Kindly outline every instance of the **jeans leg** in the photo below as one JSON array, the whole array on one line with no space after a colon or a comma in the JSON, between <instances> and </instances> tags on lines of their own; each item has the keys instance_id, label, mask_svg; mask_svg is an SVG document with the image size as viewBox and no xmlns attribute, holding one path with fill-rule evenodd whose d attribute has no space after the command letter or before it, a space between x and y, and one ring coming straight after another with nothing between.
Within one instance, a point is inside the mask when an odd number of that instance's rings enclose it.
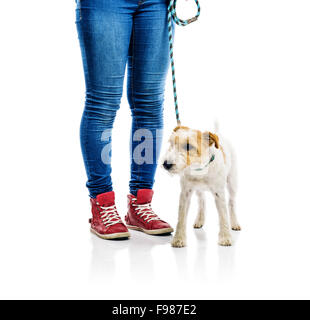
<instances>
[{"instance_id":1,"label":"jeans leg","mask_svg":"<svg viewBox=\"0 0 310 320\"><path fill-rule=\"evenodd\" d=\"M111 133L116 113L119 108L122 94L123 84L132 28L134 2L129 6L125 0L77 0L78 4L77 11L77 27L82 55L86 87L86 101L80 129L80 138L83 157L88 179L87 186L91 197L95 197L99 194L112 190L110 155L111 149Z\"/></svg>"},{"instance_id":2,"label":"jeans leg","mask_svg":"<svg viewBox=\"0 0 310 320\"><path fill-rule=\"evenodd\" d=\"M146 0L140 2L136 15L134 16L133 29L128 64L128 81L127 94L129 103L131 108L132 118L131 161L131 170L130 193L136 195L138 189L152 189L161 145L163 124L163 109L165 85L166 78L169 65L169 44L168 35L167 4L167 0Z\"/></svg>"}]
</instances>

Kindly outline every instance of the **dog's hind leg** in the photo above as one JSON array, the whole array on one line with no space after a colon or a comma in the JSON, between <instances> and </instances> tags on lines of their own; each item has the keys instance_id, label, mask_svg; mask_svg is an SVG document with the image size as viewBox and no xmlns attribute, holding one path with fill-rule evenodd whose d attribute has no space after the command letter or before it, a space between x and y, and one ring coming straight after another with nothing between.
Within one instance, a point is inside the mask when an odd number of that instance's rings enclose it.
<instances>
[{"instance_id":1,"label":"dog's hind leg","mask_svg":"<svg viewBox=\"0 0 310 320\"><path fill-rule=\"evenodd\" d=\"M233 167L227 179L227 186L229 193L230 198L229 199L229 208L230 218L232 230L237 231L241 231L241 228L238 222L238 220L236 214L236 203L235 198L236 200L237 184L237 176L236 169Z\"/></svg>"},{"instance_id":2,"label":"dog's hind leg","mask_svg":"<svg viewBox=\"0 0 310 320\"><path fill-rule=\"evenodd\" d=\"M205 217L206 205L205 196L204 192L198 191L196 191L196 192L198 199L198 213L194 226L194 228L198 229L203 227L205 222Z\"/></svg>"},{"instance_id":3,"label":"dog's hind leg","mask_svg":"<svg viewBox=\"0 0 310 320\"><path fill-rule=\"evenodd\" d=\"M172 242L172 246L175 247L179 248L187 246L186 245L186 225L188 212L193 191L190 189L182 189L180 196L179 205L179 213L178 222L175 235Z\"/></svg>"}]
</instances>

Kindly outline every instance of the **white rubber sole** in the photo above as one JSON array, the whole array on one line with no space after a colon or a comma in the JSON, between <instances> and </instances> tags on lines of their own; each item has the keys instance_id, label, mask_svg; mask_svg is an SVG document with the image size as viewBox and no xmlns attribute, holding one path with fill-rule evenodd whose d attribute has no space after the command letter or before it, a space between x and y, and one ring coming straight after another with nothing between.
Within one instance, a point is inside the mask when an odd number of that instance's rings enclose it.
<instances>
[{"instance_id":1,"label":"white rubber sole","mask_svg":"<svg viewBox=\"0 0 310 320\"><path fill-rule=\"evenodd\" d=\"M150 235L154 235L167 234L171 233L175 230L172 228L168 228L152 230L147 230L139 227L128 225L126 225L128 229L134 230L136 231L140 231Z\"/></svg>"},{"instance_id":2,"label":"white rubber sole","mask_svg":"<svg viewBox=\"0 0 310 320\"><path fill-rule=\"evenodd\" d=\"M121 233L117 233L105 235L100 234L93 229L91 227L90 231L97 236L102 239L109 240L117 239L130 238L130 234L129 232Z\"/></svg>"}]
</instances>

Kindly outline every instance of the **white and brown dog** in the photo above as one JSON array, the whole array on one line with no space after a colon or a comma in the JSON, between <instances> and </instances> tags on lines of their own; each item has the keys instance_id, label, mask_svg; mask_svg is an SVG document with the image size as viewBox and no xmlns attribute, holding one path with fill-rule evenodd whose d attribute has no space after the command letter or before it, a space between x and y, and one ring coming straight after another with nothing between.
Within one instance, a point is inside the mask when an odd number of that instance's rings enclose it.
<instances>
[{"instance_id":1,"label":"white and brown dog","mask_svg":"<svg viewBox=\"0 0 310 320\"><path fill-rule=\"evenodd\" d=\"M199 211L193 228L202 228L205 222L205 203L204 190L210 191L214 195L220 223L219 241L219 245L226 246L232 246L231 229L237 231L241 230L240 226L237 220L235 209L235 200L237 184L237 180L236 159L231 145L217 133L218 128L215 129L216 134L209 132L203 132L182 126L177 126L169 139L170 145L163 159L163 167L172 174L179 174L181 178L181 191L179 203L179 212L178 223L175 235L172 242L172 247L182 247L186 246L186 224L189 207L192 194L196 191L199 201ZM228 215L226 197L225 195L227 186L230 198L229 201L229 208L230 220Z\"/></svg>"}]
</instances>

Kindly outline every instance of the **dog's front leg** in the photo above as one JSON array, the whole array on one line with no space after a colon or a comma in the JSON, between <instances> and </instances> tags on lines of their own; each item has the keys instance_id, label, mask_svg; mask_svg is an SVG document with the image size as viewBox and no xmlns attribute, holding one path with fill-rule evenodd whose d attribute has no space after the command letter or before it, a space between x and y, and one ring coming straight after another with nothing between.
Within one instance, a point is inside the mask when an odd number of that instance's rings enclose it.
<instances>
[{"instance_id":1,"label":"dog's front leg","mask_svg":"<svg viewBox=\"0 0 310 320\"><path fill-rule=\"evenodd\" d=\"M180 196L179 205L179 211L178 222L175 235L172 242L172 246L175 247L179 248L187 246L186 245L186 225L188 212L191 198L192 194L192 190L190 189L182 189Z\"/></svg>"},{"instance_id":2,"label":"dog's front leg","mask_svg":"<svg viewBox=\"0 0 310 320\"><path fill-rule=\"evenodd\" d=\"M220 227L219 240L219 245L224 246L231 246L232 244L232 240L230 230L230 224L229 222L227 209L225 196L225 192L218 192L216 193L215 194L215 201L219 216Z\"/></svg>"},{"instance_id":3,"label":"dog's front leg","mask_svg":"<svg viewBox=\"0 0 310 320\"><path fill-rule=\"evenodd\" d=\"M205 197L204 192L200 191L195 192L197 193L199 209L198 213L194 226L194 228L199 229L203 227L205 222L205 212L206 208Z\"/></svg>"}]
</instances>

